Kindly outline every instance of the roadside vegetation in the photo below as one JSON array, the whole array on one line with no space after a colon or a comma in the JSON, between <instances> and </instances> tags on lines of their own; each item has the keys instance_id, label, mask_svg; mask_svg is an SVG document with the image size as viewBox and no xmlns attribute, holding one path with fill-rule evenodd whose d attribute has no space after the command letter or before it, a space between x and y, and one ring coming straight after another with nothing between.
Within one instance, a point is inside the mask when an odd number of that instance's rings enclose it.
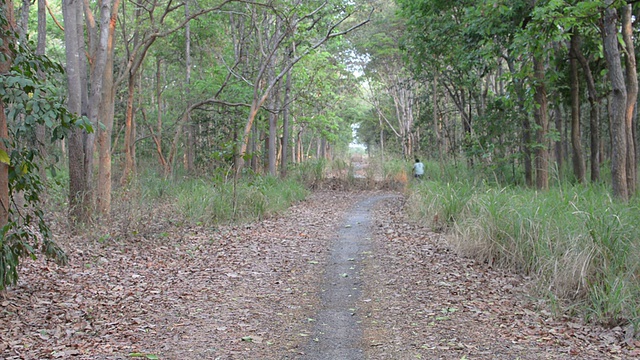
<instances>
[{"instance_id":1,"label":"roadside vegetation","mask_svg":"<svg viewBox=\"0 0 640 360\"><path fill-rule=\"evenodd\" d=\"M292 177L281 179L276 177L257 175L247 176L234 183L233 179L222 176L193 177L177 176L173 179L166 179L153 170L149 169L140 173L136 179L126 185L114 189L113 207L109 218L98 218L75 230L85 232L88 237L94 236L97 241L114 240L125 240L140 234L158 235L165 226L202 226L213 227L224 224L257 221L282 213L293 203L304 200L310 191L300 179ZM64 172L58 172L55 179L51 179L47 203L47 213L56 218L58 223L66 223L66 184L69 176Z\"/></svg>"},{"instance_id":2,"label":"roadside vegetation","mask_svg":"<svg viewBox=\"0 0 640 360\"><path fill-rule=\"evenodd\" d=\"M637 328L640 321L640 230L637 225L640 221L640 214L637 197L626 203L613 199L603 184L575 185L563 180L544 192L518 186L503 186L462 168L448 167L442 174L436 165L429 164L428 178L418 183L412 183L408 190L408 211L418 220L445 233L460 253L491 265L505 268L530 277L534 280L536 294L547 301L557 315L583 316L586 320L610 326L632 324Z\"/></svg>"}]
</instances>

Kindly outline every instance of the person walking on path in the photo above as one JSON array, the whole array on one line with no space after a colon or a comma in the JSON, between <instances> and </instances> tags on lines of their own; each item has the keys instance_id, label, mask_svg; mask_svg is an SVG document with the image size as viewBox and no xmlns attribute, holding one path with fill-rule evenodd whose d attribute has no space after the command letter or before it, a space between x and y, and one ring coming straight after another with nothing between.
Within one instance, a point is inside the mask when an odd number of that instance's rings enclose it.
<instances>
[{"instance_id":1,"label":"person walking on path","mask_svg":"<svg viewBox=\"0 0 640 360\"><path fill-rule=\"evenodd\" d=\"M413 166L413 172L414 176L416 179L420 179L423 177L424 173L424 164L417 158L415 158L415 162Z\"/></svg>"}]
</instances>

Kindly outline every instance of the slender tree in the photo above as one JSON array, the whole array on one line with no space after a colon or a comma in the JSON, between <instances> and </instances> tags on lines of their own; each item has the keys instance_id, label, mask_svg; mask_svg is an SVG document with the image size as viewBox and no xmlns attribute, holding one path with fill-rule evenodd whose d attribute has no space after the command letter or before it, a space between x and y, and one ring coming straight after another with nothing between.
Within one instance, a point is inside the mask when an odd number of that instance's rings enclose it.
<instances>
[{"instance_id":1,"label":"slender tree","mask_svg":"<svg viewBox=\"0 0 640 360\"><path fill-rule=\"evenodd\" d=\"M636 193L637 181L637 172L636 149L637 149L635 132L636 124L636 108L638 96L638 80L632 24L632 4L626 4L621 9L622 16L621 21L622 36L625 44L624 52L625 66L625 75L627 95L625 110L625 127L627 143L626 158L626 172L628 192L630 197Z\"/></svg>"},{"instance_id":2,"label":"slender tree","mask_svg":"<svg viewBox=\"0 0 640 360\"><path fill-rule=\"evenodd\" d=\"M536 138L537 144L535 153L536 155L535 161L536 165L536 186L538 189L545 190L549 188L548 170L549 154L547 145L548 121L548 105L545 82L545 76L544 63L539 54L534 56L534 77L536 82L535 87L535 93L534 97L536 104L536 108L534 112L537 127L536 134Z\"/></svg>"},{"instance_id":3,"label":"slender tree","mask_svg":"<svg viewBox=\"0 0 640 360\"><path fill-rule=\"evenodd\" d=\"M37 0L37 16L38 20L37 24L37 35L36 56L44 56L46 52L46 7L45 0ZM36 145L43 159L47 159L46 140L46 127L43 123L36 125L36 132L35 137ZM43 163L40 167L40 175L41 179L46 179L46 169ZM44 72L40 69L39 74L41 78L44 78Z\"/></svg>"},{"instance_id":4,"label":"slender tree","mask_svg":"<svg viewBox=\"0 0 640 360\"><path fill-rule=\"evenodd\" d=\"M580 90L578 72L578 61L575 55L579 50L579 36L574 28L571 36L570 45L570 62L571 106L571 141L573 153L573 168L575 177L579 183L584 183L586 176L586 168L583 154L581 141L580 102Z\"/></svg>"},{"instance_id":5,"label":"slender tree","mask_svg":"<svg viewBox=\"0 0 640 360\"><path fill-rule=\"evenodd\" d=\"M618 14L617 10L613 5L614 0L606 0L603 21L603 47L605 58L607 63L609 80L611 84L612 93L610 103L610 123L612 160L611 164L612 186L614 196L626 202L629 197L627 178L627 148L626 119L627 93L618 45Z\"/></svg>"},{"instance_id":6,"label":"slender tree","mask_svg":"<svg viewBox=\"0 0 640 360\"><path fill-rule=\"evenodd\" d=\"M84 48L82 34L82 25L83 3L79 0L64 0L62 8L65 26L65 48L67 63L66 70L67 76L68 96L67 107L69 111L79 117L84 115L83 110L83 90L87 87L81 83L86 79L83 73L85 68L84 63ZM68 139L69 173L69 209L72 220L77 221L86 221L90 215L86 200L89 194L89 187L85 165L85 130L77 128L73 130Z\"/></svg>"},{"instance_id":7,"label":"slender tree","mask_svg":"<svg viewBox=\"0 0 640 360\"><path fill-rule=\"evenodd\" d=\"M184 5L185 17L186 21L185 28L185 67L186 71L185 90L186 104L189 104L191 95L191 69L192 65L191 52L191 34L190 13L189 0L185 0ZM187 137L186 145L185 168L187 172L193 172L195 169L195 148L196 126L192 121L191 114L188 114L186 122L186 139Z\"/></svg>"},{"instance_id":8,"label":"slender tree","mask_svg":"<svg viewBox=\"0 0 640 360\"><path fill-rule=\"evenodd\" d=\"M114 79L114 51L115 31L118 9L121 0L103 0L102 4L99 43L94 57L96 65L93 70L93 83L92 106L98 106L92 113L96 115L96 121L100 122L101 126L97 126L98 136L98 177L96 195L96 207L98 214L105 216L109 214L111 206L111 181L112 177L111 158L111 140L114 118L115 88Z\"/></svg>"},{"instance_id":9,"label":"slender tree","mask_svg":"<svg viewBox=\"0 0 640 360\"><path fill-rule=\"evenodd\" d=\"M9 139L7 119L5 112L6 106L0 97L0 198L0 228L4 227L8 224L10 202L9 191L9 166L8 147ZM15 23L13 1L6 1L1 4L0 10L3 14L0 14L0 31L2 31L0 49L0 74L6 74L11 68L12 64L12 60L14 56L12 47L15 42ZM0 289L3 288L4 280L4 276L0 281ZM0 271L4 272L4 266Z\"/></svg>"},{"instance_id":10,"label":"slender tree","mask_svg":"<svg viewBox=\"0 0 640 360\"><path fill-rule=\"evenodd\" d=\"M592 182L597 182L600 178L600 119L601 96L599 96L589 60L585 57L579 47L576 47L572 49L572 54L579 62L586 80L588 95L588 99L590 106L590 162L591 174L590 178Z\"/></svg>"}]
</instances>

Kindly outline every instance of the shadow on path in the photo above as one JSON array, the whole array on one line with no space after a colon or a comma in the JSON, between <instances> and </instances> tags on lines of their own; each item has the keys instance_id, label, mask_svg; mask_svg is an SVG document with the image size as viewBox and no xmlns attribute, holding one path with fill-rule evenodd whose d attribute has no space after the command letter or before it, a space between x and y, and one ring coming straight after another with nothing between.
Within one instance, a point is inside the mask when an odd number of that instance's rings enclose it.
<instances>
[{"instance_id":1,"label":"shadow on path","mask_svg":"<svg viewBox=\"0 0 640 360\"><path fill-rule=\"evenodd\" d=\"M359 313L360 290L365 279L361 278L362 261L371 251L371 209L379 201L396 197L397 195L384 194L370 197L356 204L349 213L331 248L329 262L325 270L324 283L322 287L321 302L321 307L317 315L315 331L301 359L311 360L330 359L353 360L363 359L361 317Z\"/></svg>"}]
</instances>

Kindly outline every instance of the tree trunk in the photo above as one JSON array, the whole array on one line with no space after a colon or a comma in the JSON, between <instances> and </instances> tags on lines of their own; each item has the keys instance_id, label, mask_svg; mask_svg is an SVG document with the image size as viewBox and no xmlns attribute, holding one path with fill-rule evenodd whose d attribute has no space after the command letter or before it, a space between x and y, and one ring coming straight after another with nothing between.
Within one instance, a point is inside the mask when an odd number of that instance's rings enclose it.
<instances>
[{"instance_id":1,"label":"tree trunk","mask_svg":"<svg viewBox=\"0 0 640 360\"><path fill-rule=\"evenodd\" d=\"M101 27L102 32L105 26L107 31L105 51L103 55L106 59L103 74L102 88L100 102L99 118L102 126L97 127L98 135L98 147L99 157L96 208L99 214L105 216L109 216L111 205L111 188L112 176L111 153L111 138L113 130L115 98L114 72L114 38L117 15L120 0L116 0L112 7L108 18L108 22L102 22Z\"/></svg>"},{"instance_id":2,"label":"tree trunk","mask_svg":"<svg viewBox=\"0 0 640 360\"><path fill-rule=\"evenodd\" d=\"M612 92L610 106L611 151L611 170L613 195L619 199L625 201L629 200L626 171L627 149L626 120L626 116L627 94L618 46L618 38L617 23L618 15L616 9L612 6L613 0L607 0L604 18L603 39L603 48L608 70L608 74L611 85Z\"/></svg>"},{"instance_id":3,"label":"tree trunk","mask_svg":"<svg viewBox=\"0 0 640 360\"><path fill-rule=\"evenodd\" d=\"M291 78L291 70L287 75L285 86L285 91L283 101L283 125L282 146L280 176L283 178L285 178L287 174L288 156L288 145L290 142L289 137L289 122L290 106Z\"/></svg>"},{"instance_id":4,"label":"tree trunk","mask_svg":"<svg viewBox=\"0 0 640 360\"><path fill-rule=\"evenodd\" d=\"M599 124L600 110L600 97L598 96L592 72L589 63L582 53L579 47L576 47L573 54L581 64L586 81L588 93L588 100L590 104L590 152L591 182L597 182L600 178L600 137Z\"/></svg>"},{"instance_id":5,"label":"tree trunk","mask_svg":"<svg viewBox=\"0 0 640 360\"><path fill-rule=\"evenodd\" d=\"M304 156L304 152L302 138L303 128L301 128L297 131L296 138L296 161L298 164L303 162L304 161L303 156Z\"/></svg>"},{"instance_id":6,"label":"tree trunk","mask_svg":"<svg viewBox=\"0 0 640 360\"><path fill-rule=\"evenodd\" d=\"M134 163L134 149L135 143L133 126L134 116L134 98L136 83L134 74L130 74L128 82L128 93L126 105L125 120L124 151L125 158L123 172L120 181L121 184L126 184L131 178L135 172Z\"/></svg>"},{"instance_id":7,"label":"tree trunk","mask_svg":"<svg viewBox=\"0 0 640 360\"><path fill-rule=\"evenodd\" d=\"M185 132L186 134L186 158L185 169L188 174L195 170L195 138L196 128L191 119L190 114L188 119L187 119ZM190 91L191 69L191 56L190 52L191 46L191 38L190 23L188 20L185 26L185 52L186 74L185 95L187 104L189 107ZM190 15L189 12L189 1L185 0L185 18L188 19Z\"/></svg>"},{"instance_id":8,"label":"tree trunk","mask_svg":"<svg viewBox=\"0 0 640 360\"><path fill-rule=\"evenodd\" d=\"M78 150L82 152L83 163L80 168L83 173L83 193L82 197L83 203L81 207L85 213L82 215L82 221L89 220L92 214L93 206L93 171L94 159L93 154L95 142L95 134L83 130L78 133L81 140ZM81 95L81 115L88 117L94 129L97 125L90 116L89 71L93 70L93 64L90 64L86 56L87 52L87 46L84 40L84 15L86 10L83 2L80 2L78 10L76 14L78 49L80 55L79 60L79 71Z\"/></svg>"},{"instance_id":9,"label":"tree trunk","mask_svg":"<svg viewBox=\"0 0 640 360\"><path fill-rule=\"evenodd\" d=\"M277 111L279 104L279 92L280 84L279 79L276 81L276 59L277 43L276 39L280 39L280 28L282 21L280 16L276 16L275 23L275 29L273 34L269 41L274 48L270 49L272 55L267 59L268 65L268 76L267 83L274 83L272 95L269 101L271 110L268 116L269 125L268 146L268 174L272 176L276 176L277 154L277 135L279 111Z\"/></svg>"},{"instance_id":10,"label":"tree trunk","mask_svg":"<svg viewBox=\"0 0 640 360\"><path fill-rule=\"evenodd\" d=\"M268 174L272 176L277 176L276 171L277 141L278 113L276 110L279 98L278 89L274 89L274 94L270 101L272 110L268 115L269 123L268 146L268 150L267 169Z\"/></svg>"},{"instance_id":11,"label":"tree trunk","mask_svg":"<svg viewBox=\"0 0 640 360\"><path fill-rule=\"evenodd\" d=\"M84 59L84 52L80 51L80 46L78 16L82 14L82 3L78 0L64 0L63 5L63 14L65 25L65 45L67 65L66 69L68 88L67 110L77 116L82 116L82 88L81 63ZM86 192L86 174L84 170L84 131L80 129L73 129L68 137L69 177L69 214L72 222L87 220L89 210L84 208Z\"/></svg>"},{"instance_id":12,"label":"tree trunk","mask_svg":"<svg viewBox=\"0 0 640 360\"><path fill-rule=\"evenodd\" d=\"M162 60L157 59L156 66L155 92L156 94L156 108L157 114L155 131L153 131L153 135L156 146L156 150L158 154L159 162L163 170L163 175L166 180L171 173L171 164L169 163L164 155L162 146L163 124L162 120L163 118L163 101L162 81L161 70Z\"/></svg>"},{"instance_id":13,"label":"tree trunk","mask_svg":"<svg viewBox=\"0 0 640 360\"><path fill-rule=\"evenodd\" d=\"M534 77L536 81L534 98L537 105L534 114L537 126L536 137L537 144L535 153L536 173L536 187L541 190L547 190L549 185L548 176L548 153L547 144L548 122L548 107L545 83L545 73L543 60L539 56L534 56Z\"/></svg>"},{"instance_id":14,"label":"tree trunk","mask_svg":"<svg viewBox=\"0 0 640 360\"><path fill-rule=\"evenodd\" d=\"M15 40L8 31L15 28L14 10L12 1L5 1L0 5L5 22L3 24L0 48L0 73L7 73L11 68L14 55L11 50L11 45L14 44ZM0 228L5 226L8 222L9 216L10 199L9 194L9 164L4 162L0 162ZM9 140L7 120L5 112L6 108L4 103L0 97L0 140ZM5 145L4 141L0 141L0 150L8 154L8 150ZM0 239L1 242L5 239Z\"/></svg>"},{"instance_id":15,"label":"tree trunk","mask_svg":"<svg viewBox=\"0 0 640 360\"><path fill-rule=\"evenodd\" d=\"M96 211L103 216L109 216L111 204L111 139L113 124L115 100L115 93L113 73L114 38L118 9L121 0L108 1L103 0L101 4L100 22L98 43L91 53L92 62L91 81L91 97L89 114L97 134L98 148L98 175L96 193ZM87 154L93 154L93 140L87 147ZM93 161L89 171L92 171Z\"/></svg>"},{"instance_id":16,"label":"tree trunk","mask_svg":"<svg viewBox=\"0 0 640 360\"><path fill-rule=\"evenodd\" d=\"M32 1L28 0L22 0L22 5L20 9L20 18L17 25L17 29L20 41L26 43L26 36L28 32L28 26L29 14Z\"/></svg>"},{"instance_id":17,"label":"tree trunk","mask_svg":"<svg viewBox=\"0 0 640 360\"><path fill-rule=\"evenodd\" d=\"M586 168L582 149L581 140L580 113L580 94L578 72L578 63L575 54L578 50L579 46L579 38L575 30L573 30L570 43L570 65L571 103L571 133L573 156L573 168L576 179L579 183L584 183L586 179Z\"/></svg>"},{"instance_id":18,"label":"tree trunk","mask_svg":"<svg viewBox=\"0 0 640 360\"><path fill-rule=\"evenodd\" d=\"M124 165L120 181L121 184L126 184L134 174L135 170L135 161L134 154L135 150L134 125L134 101L136 86L136 76L148 49L153 40L149 40L146 47L141 52L138 56L134 50L128 60L131 65L127 73L128 88L125 115L125 126L124 145ZM140 32L137 25L133 33L131 42L133 49L138 49L140 42ZM140 20L142 9L136 6L135 13L135 19L136 25Z\"/></svg>"},{"instance_id":19,"label":"tree trunk","mask_svg":"<svg viewBox=\"0 0 640 360\"><path fill-rule=\"evenodd\" d=\"M633 38L632 19L632 5L629 4L622 7L622 32L625 45L626 88L627 94L625 115L625 124L627 144L626 175L627 179L628 197L635 195L637 184L636 144L634 135L634 131L636 123L636 106L638 95L638 78Z\"/></svg>"},{"instance_id":20,"label":"tree trunk","mask_svg":"<svg viewBox=\"0 0 640 360\"><path fill-rule=\"evenodd\" d=\"M36 55L45 55L46 51L46 16L47 18L45 0L37 0L38 25ZM46 166L47 152L45 144L46 138L46 126L43 124L37 124L35 138L38 151L43 161L40 165L39 174L42 181L45 181L46 177ZM40 71L40 77L44 78L44 74Z\"/></svg>"},{"instance_id":21,"label":"tree trunk","mask_svg":"<svg viewBox=\"0 0 640 360\"><path fill-rule=\"evenodd\" d=\"M564 126L564 120L562 108L561 104L557 103L555 108L554 115L556 129L560 135L558 141L555 142L555 153L559 177L563 176L565 164L564 159L564 148L563 144L564 136L563 132Z\"/></svg>"},{"instance_id":22,"label":"tree trunk","mask_svg":"<svg viewBox=\"0 0 640 360\"><path fill-rule=\"evenodd\" d=\"M98 146L99 156L96 207L97 212L104 216L109 216L111 205L111 183L112 178L111 155L111 136L113 128L115 93L115 88L113 85L113 52L111 51L107 64L105 73L103 93L100 110L100 117L102 126L98 127ZM112 49L113 44L109 45Z\"/></svg>"},{"instance_id":23,"label":"tree trunk","mask_svg":"<svg viewBox=\"0 0 640 360\"><path fill-rule=\"evenodd\" d=\"M440 167L441 175L444 175L444 167L443 148L442 143L441 124L439 120L438 107L438 77L436 73L434 76L432 87L433 86L432 102L433 106L433 122L435 138L435 143L437 150L438 155L438 159Z\"/></svg>"},{"instance_id":24,"label":"tree trunk","mask_svg":"<svg viewBox=\"0 0 640 360\"><path fill-rule=\"evenodd\" d=\"M258 156L260 148L260 134L257 126L252 129L251 136L251 167L255 174L260 173L260 167L259 156Z\"/></svg>"}]
</instances>

